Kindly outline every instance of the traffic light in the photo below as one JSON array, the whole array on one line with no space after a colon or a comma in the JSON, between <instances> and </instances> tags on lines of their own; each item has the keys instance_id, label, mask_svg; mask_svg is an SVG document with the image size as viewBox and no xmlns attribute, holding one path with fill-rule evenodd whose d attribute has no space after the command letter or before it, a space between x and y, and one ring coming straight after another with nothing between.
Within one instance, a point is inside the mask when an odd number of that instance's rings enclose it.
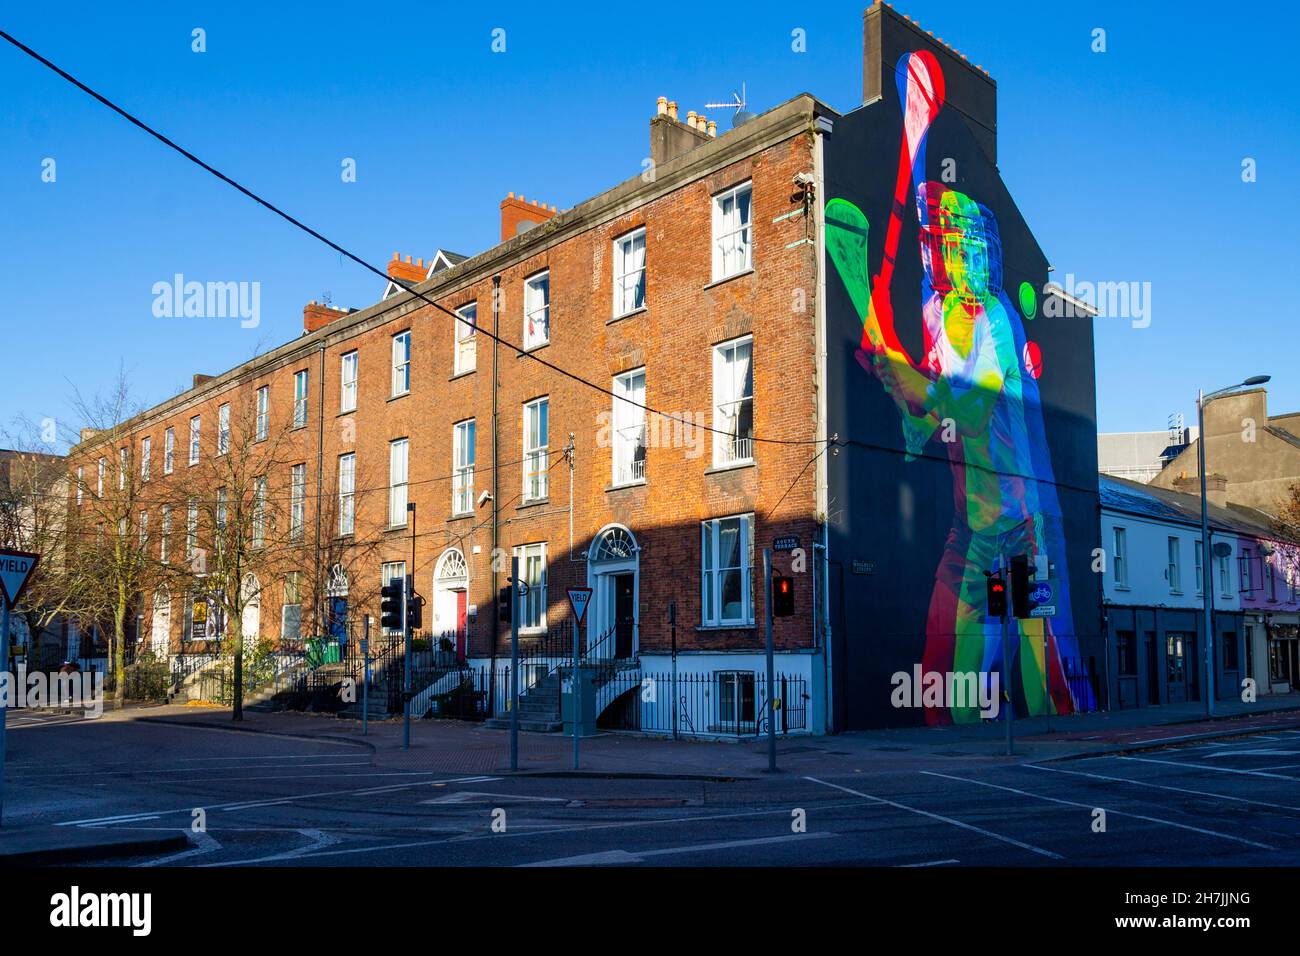
<instances>
[{"instance_id":1,"label":"traffic light","mask_svg":"<svg viewBox=\"0 0 1300 956\"><path fill-rule=\"evenodd\" d=\"M1005 580L999 575L990 575L987 579L987 618L1001 618L1005 616L1007 611L1007 596Z\"/></svg>"},{"instance_id":2,"label":"traffic light","mask_svg":"<svg viewBox=\"0 0 1300 956\"><path fill-rule=\"evenodd\" d=\"M419 595L413 595L407 606L407 622L409 627L414 631L422 628L422 608L425 600Z\"/></svg>"},{"instance_id":3,"label":"traffic light","mask_svg":"<svg viewBox=\"0 0 1300 956\"><path fill-rule=\"evenodd\" d=\"M794 615L794 596L793 577L774 575L772 581L773 605L773 617L788 617Z\"/></svg>"},{"instance_id":4,"label":"traffic light","mask_svg":"<svg viewBox=\"0 0 1300 956\"><path fill-rule=\"evenodd\" d=\"M1010 558L1010 575L1012 612L1016 618L1025 619L1030 617L1029 561L1026 555L1017 555Z\"/></svg>"},{"instance_id":5,"label":"traffic light","mask_svg":"<svg viewBox=\"0 0 1300 956\"><path fill-rule=\"evenodd\" d=\"M499 621L504 624L510 624L512 620L512 585L508 585L499 589L498 600L498 611Z\"/></svg>"},{"instance_id":6,"label":"traffic light","mask_svg":"<svg viewBox=\"0 0 1300 956\"><path fill-rule=\"evenodd\" d=\"M381 626L385 629L394 630L403 629L403 594L405 585L403 579L395 579L381 587Z\"/></svg>"}]
</instances>

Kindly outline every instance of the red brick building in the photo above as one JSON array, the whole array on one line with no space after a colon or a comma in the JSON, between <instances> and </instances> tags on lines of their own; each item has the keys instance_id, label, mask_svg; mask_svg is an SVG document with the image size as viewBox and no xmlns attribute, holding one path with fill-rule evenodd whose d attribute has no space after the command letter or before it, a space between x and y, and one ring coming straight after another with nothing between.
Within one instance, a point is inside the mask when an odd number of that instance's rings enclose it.
<instances>
[{"instance_id":1,"label":"red brick building","mask_svg":"<svg viewBox=\"0 0 1300 956\"><path fill-rule=\"evenodd\" d=\"M683 123L662 99L651 122L653 164L646 173L563 212L511 194L501 205L503 242L467 260L441 252L430 263L394 256L385 298L358 312L307 305L302 337L220 376L196 376L195 388L131 420L120 439L134 473L151 455L150 489L188 468L192 424L197 418L198 456L213 454L232 413L265 416L288 431L281 475L268 477L271 489L300 502L301 556L295 582L259 581L260 606L244 623L262 641L293 641L329 631L331 614L346 617L354 638L363 613L378 618L377 588L385 575L413 573L430 635L451 635L460 656L475 664L509 655L509 626L498 621L497 595L516 555L529 588L520 614L523 645L569 619L567 586L593 587L585 640L601 654L667 671L675 604L678 666L684 673L763 672L761 548L792 535L798 550L777 553L777 567L795 571L796 616L777 620L778 671L799 676L809 693L824 681L822 623L813 615L819 504L818 319L815 158L825 107L803 95L720 136L704 118ZM169 594L144 602L145 634L174 654L201 633ZM72 450L87 484L104 456L111 475L121 453L90 440ZM364 541L365 565L332 572L325 551L357 552ZM165 496L141 491L141 512ZM414 543L404 505L416 505ZM340 511L355 512L351 528L339 524ZM168 527L178 536L182 517L174 512ZM823 726L809 707L806 727ZM353 505L338 504L351 487Z\"/></svg>"}]
</instances>

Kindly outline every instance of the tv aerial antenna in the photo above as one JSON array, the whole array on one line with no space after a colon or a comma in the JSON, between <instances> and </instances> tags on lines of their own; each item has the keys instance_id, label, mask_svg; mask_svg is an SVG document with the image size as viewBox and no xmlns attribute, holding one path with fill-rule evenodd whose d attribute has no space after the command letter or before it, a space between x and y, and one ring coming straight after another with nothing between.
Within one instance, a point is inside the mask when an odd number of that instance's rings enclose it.
<instances>
[{"instance_id":1,"label":"tv aerial antenna","mask_svg":"<svg viewBox=\"0 0 1300 956\"><path fill-rule=\"evenodd\" d=\"M753 118L753 114L747 111L747 96L746 85L743 81L739 92L733 90L732 95L733 99L729 101L706 103L705 107L709 109L733 109L737 111L733 116L732 127L737 127Z\"/></svg>"}]
</instances>

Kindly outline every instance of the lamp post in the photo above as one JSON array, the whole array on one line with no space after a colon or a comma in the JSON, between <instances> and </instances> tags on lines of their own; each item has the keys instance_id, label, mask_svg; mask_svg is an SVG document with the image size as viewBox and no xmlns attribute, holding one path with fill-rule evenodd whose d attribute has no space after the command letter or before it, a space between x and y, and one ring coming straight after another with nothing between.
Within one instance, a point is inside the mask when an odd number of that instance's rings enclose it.
<instances>
[{"instance_id":1,"label":"lamp post","mask_svg":"<svg viewBox=\"0 0 1300 956\"><path fill-rule=\"evenodd\" d=\"M1237 384L1206 394L1202 391L1198 393L1198 467L1200 482L1202 573L1204 624L1205 691L1206 717L1214 717L1214 691L1215 665L1212 584L1212 557L1208 520L1208 509L1206 483L1206 441L1204 409L1206 402L1229 394L1239 389L1265 384L1272 377L1265 375L1251 377Z\"/></svg>"}]
</instances>

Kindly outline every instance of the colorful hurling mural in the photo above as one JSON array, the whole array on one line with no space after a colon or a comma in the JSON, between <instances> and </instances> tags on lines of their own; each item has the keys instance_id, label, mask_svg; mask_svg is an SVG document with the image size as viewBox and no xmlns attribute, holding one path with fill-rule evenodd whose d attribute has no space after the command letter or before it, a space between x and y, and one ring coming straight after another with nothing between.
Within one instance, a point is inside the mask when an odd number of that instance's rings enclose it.
<instances>
[{"instance_id":1,"label":"colorful hurling mural","mask_svg":"<svg viewBox=\"0 0 1300 956\"><path fill-rule=\"evenodd\" d=\"M1077 659L1062 516L1045 436L1037 381L1044 372L1039 346L1027 339L1022 317L1032 318L1038 306L1035 290L1026 282L1012 301L1003 288L1002 250L997 219L978 199L926 178L926 138L944 103L944 77L936 58L928 52L907 53L897 65L898 92L903 108L902 137L893 203L883 241L873 248L867 217L854 203L835 197L826 204L826 247L863 326L855 359L887 392L898 412L907 459L948 456L955 500L951 526L933 581L921 667L926 674L1001 673L1005 688L1008 670L1030 712L1062 714L1097 706L1085 684L1068 681L1062 659ZM1056 617L1014 621L1011 668L1003 670L1000 621L986 616L986 574L1014 555L1047 556L1057 582ZM891 292L904 216L917 215L922 280L920 315L899 318L922 325L923 353L914 359L896 333ZM931 706L924 711L928 724L975 722L982 718L973 706Z\"/></svg>"}]
</instances>

